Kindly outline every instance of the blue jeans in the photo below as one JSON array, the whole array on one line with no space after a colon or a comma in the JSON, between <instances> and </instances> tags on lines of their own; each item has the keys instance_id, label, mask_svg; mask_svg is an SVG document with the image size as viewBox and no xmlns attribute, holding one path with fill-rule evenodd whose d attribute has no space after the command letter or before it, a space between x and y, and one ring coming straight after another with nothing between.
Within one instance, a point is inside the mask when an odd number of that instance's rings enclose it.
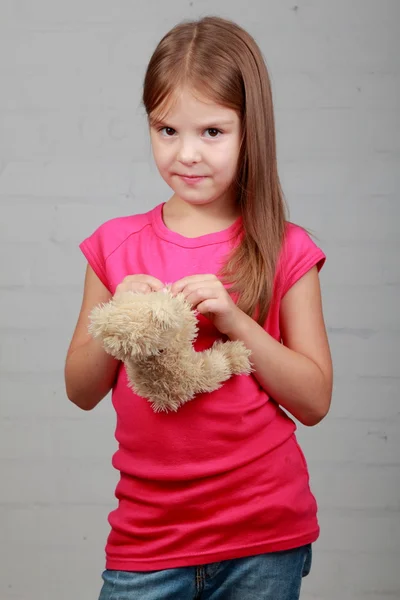
<instances>
[{"instance_id":1,"label":"blue jeans","mask_svg":"<svg viewBox=\"0 0 400 600\"><path fill-rule=\"evenodd\" d=\"M98 600L299 600L302 578L311 571L311 544L296 549L218 562L196 567L186 567L146 572L118 571L106 570L103 574L104 583Z\"/></svg>"}]
</instances>

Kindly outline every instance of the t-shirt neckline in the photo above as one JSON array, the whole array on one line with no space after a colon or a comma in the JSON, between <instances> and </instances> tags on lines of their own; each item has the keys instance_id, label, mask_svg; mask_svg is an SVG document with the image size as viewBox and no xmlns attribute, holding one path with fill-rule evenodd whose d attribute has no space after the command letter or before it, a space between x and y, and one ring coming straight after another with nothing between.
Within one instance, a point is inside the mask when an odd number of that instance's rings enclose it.
<instances>
[{"instance_id":1,"label":"t-shirt neckline","mask_svg":"<svg viewBox=\"0 0 400 600\"><path fill-rule=\"evenodd\" d=\"M183 247L191 248L221 243L228 241L238 235L242 229L242 218L240 215L232 225L225 229L220 231L192 238L189 238L171 230L165 225L163 218L163 209L165 202L155 207L151 212L152 216L152 224L157 235L161 238Z\"/></svg>"}]
</instances>

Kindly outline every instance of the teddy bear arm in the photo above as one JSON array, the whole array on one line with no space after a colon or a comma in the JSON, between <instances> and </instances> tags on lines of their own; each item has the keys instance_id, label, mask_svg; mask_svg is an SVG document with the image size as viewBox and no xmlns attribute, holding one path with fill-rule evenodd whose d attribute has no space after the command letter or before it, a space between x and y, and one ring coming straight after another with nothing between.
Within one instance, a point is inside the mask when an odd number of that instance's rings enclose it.
<instances>
[{"instance_id":1,"label":"teddy bear arm","mask_svg":"<svg viewBox=\"0 0 400 600\"><path fill-rule=\"evenodd\" d=\"M228 361L222 353L215 349L212 348L201 352L194 353L195 357L195 364L192 373L192 378L194 374L195 384L195 392L198 393L211 392L220 388L223 382L225 382L231 375Z\"/></svg>"},{"instance_id":2,"label":"teddy bear arm","mask_svg":"<svg viewBox=\"0 0 400 600\"><path fill-rule=\"evenodd\" d=\"M230 374L233 375L248 375L253 371L250 359L251 353L241 341L229 341L225 342L216 342L213 347L213 350L220 352L224 355L229 364Z\"/></svg>"}]
</instances>

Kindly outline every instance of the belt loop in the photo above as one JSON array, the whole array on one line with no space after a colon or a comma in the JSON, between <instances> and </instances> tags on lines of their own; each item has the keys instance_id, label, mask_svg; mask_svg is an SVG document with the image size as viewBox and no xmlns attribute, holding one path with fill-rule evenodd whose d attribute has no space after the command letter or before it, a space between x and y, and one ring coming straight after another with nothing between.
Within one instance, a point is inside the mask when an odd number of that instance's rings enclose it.
<instances>
[{"instance_id":1,"label":"belt loop","mask_svg":"<svg viewBox=\"0 0 400 600\"><path fill-rule=\"evenodd\" d=\"M200 596L204 589L205 581L205 571L204 566L199 566L197 567L196 568L195 576L196 592L196 600L197 600L201 597Z\"/></svg>"}]
</instances>

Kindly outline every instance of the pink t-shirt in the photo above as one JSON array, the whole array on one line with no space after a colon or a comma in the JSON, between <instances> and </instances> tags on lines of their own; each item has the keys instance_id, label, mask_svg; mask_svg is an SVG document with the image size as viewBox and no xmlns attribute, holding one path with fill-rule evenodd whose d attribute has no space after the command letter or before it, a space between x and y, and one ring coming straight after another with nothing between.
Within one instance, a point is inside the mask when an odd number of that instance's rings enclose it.
<instances>
[{"instance_id":1,"label":"pink t-shirt","mask_svg":"<svg viewBox=\"0 0 400 600\"><path fill-rule=\"evenodd\" d=\"M112 398L117 417L116 436L119 446L113 458L113 465L121 474L115 493L119 504L109 517L111 530L106 547L106 567L110 569L142 571L195 565L296 547L316 540L319 534L316 502L310 490L307 466L294 434L295 424L264 391L253 376L234 376L215 392L199 395L174 413L155 413L148 401L134 394L127 384L125 369L121 363ZM79 246L92 268L112 294L125 276L132 274L150 274L167 284L192 274L217 273L241 231L241 219L224 231L195 238L187 238L168 229L162 219L162 204L147 213L113 219L101 226ZM273 298L265 328L275 339L280 340L279 319L280 301L288 289L313 266L322 267L326 257L302 228L289 224L276 275ZM200 317L196 350L208 349L221 335L205 317Z\"/></svg>"}]
</instances>

